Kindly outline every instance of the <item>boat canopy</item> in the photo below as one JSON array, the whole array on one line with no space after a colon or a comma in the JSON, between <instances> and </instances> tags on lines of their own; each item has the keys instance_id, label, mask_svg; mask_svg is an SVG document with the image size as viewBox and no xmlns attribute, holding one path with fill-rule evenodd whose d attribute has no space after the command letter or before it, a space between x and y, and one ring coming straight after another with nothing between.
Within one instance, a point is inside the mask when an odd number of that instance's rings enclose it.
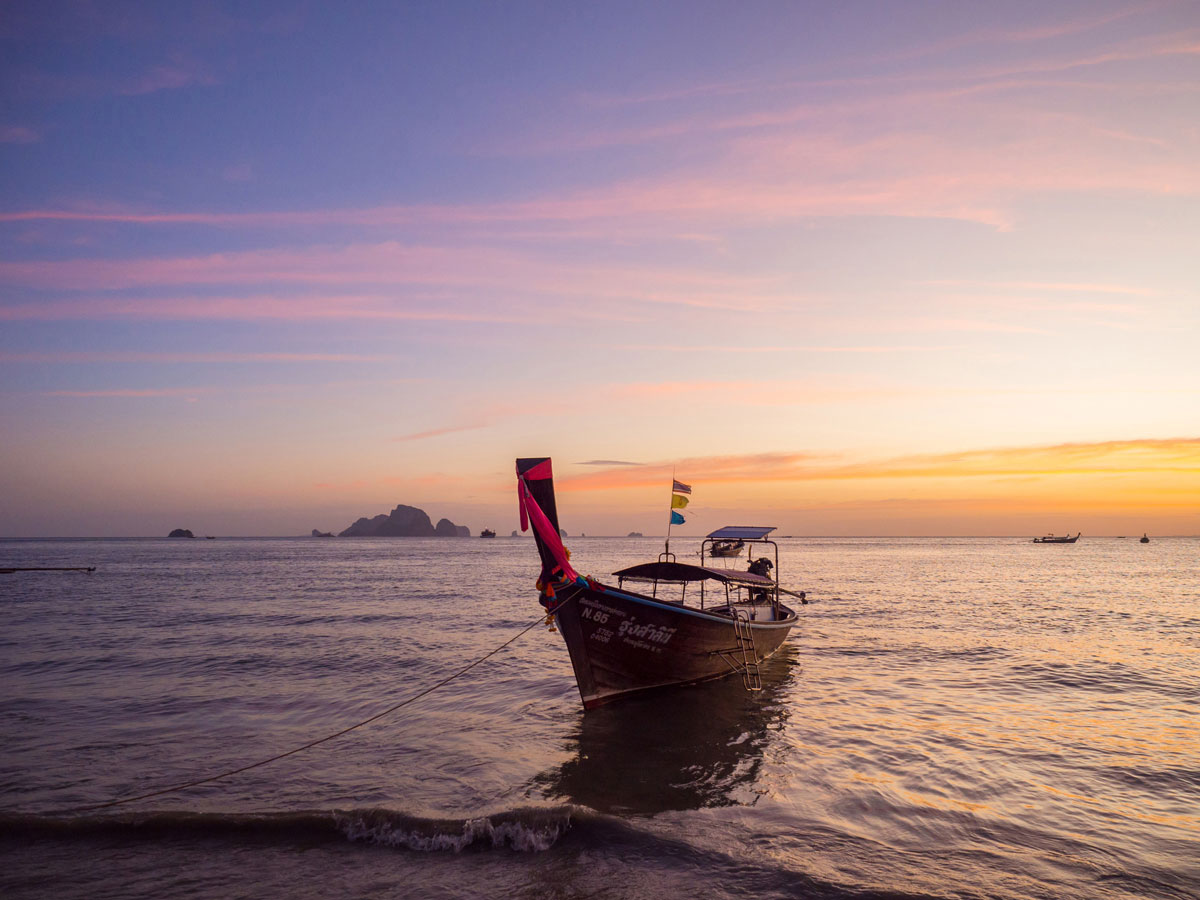
<instances>
[{"instance_id":1,"label":"boat canopy","mask_svg":"<svg viewBox=\"0 0 1200 900\"><path fill-rule=\"evenodd\" d=\"M619 578L641 581L676 582L682 583L699 582L710 580L719 582L767 587L774 587L774 582L771 578L744 571L712 568L683 563L659 561L639 564L612 573Z\"/></svg>"},{"instance_id":2,"label":"boat canopy","mask_svg":"<svg viewBox=\"0 0 1200 900\"><path fill-rule=\"evenodd\" d=\"M755 526L725 526L707 535L708 538L722 540L727 539L762 540L766 535L775 530L775 527Z\"/></svg>"}]
</instances>

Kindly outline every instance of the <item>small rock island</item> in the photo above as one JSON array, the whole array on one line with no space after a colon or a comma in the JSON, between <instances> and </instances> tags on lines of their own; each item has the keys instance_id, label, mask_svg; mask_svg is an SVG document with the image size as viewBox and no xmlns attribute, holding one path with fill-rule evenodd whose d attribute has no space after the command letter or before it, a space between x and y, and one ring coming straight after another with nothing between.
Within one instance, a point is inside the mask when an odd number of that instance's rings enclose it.
<instances>
[{"instance_id":1,"label":"small rock island","mask_svg":"<svg viewBox=\"0 0 1200 900\"><path fill-rule=\"evenodd\" d=\"M195 536L191 530L179 528L176 528L169 533L168 537L173 538L194 538Z\"/></svg>"},{"instance_id":2,"label":"small rock island","mask_svg":"<svg viewBox=\"0 0 1200 900\"><path fill-rule=\"evenodd\" d=\"M435 527L424 509L399 504L390 514L381 514L371 518L361 518L339 534L338 537L470 537L470 530L465 526L456 525L447 518L441 518Z\"/></svg>"}]
</instances>

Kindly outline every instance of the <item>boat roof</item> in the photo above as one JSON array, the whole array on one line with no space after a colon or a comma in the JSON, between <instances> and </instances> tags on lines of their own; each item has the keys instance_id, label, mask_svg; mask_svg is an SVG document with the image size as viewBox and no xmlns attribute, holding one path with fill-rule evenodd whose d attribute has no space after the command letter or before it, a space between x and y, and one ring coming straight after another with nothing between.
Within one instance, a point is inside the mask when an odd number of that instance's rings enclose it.
<instances>
[{"instance_id":1,"label":"boat roof","mask_svg":"<svg viewBox=\"0 0 1200 900\"><path fill-rule=\"evenodd\" d=\"M711 539L741 539L758 540L762 539L768 534L777 529L773 526L724 526L706 536Z\"/></svg>"},{"instance_id":2,"label":"boat roof","mask_svg":"<svg viewBox=\"0 0 1200 900\"><path fill-rule=\"evenodd\" d=\"M612 573L617 577L643 581L692 582L713 580L724 583L744 584L748 585L773 586L774 582L771 578L744 571L713 568L684 563L659 561L639 564Z\"/></svg>"}]
</instances>

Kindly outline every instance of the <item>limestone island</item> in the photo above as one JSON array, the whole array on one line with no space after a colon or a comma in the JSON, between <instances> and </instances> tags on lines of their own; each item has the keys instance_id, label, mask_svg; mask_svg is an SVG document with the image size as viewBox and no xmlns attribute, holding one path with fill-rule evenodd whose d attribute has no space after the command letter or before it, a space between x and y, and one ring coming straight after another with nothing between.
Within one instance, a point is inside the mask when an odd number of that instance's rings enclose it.
<instances>
[{"instance_id":1,"label":"limestone island","mask_svg":"<svg viewBox=\"0 0 1200 900\"><path fill-rule=\"evenodd\" d=\"M191 530L178 528L173 530L169 533L168 537L173 538L194 538L195 536Z\"/></svg>"},{"instance_id":2,"label":"limestone island","mask_svg":"<svg viewBox=\"0 0 1200 900\"><path fill-rule=\"evenodd\" d=\"M315 538L332 538L334 535L330 532L322 532L314 528L311 532L311 536Z\"/></svg>"},{"instance_id":3,"label":"limestone island","mask_svg":"<svg viewBox=\"0 0 1200 900\"><path fill-rule=\"evenodd\" d=\"M406 505L398 505L389 515L380 514L372 518L361 518L338 535L340 537L470 537L470 530L465 526L456 525L448 519L442 517L435 527L424 510Z\"/></svg>"}]
</instances>

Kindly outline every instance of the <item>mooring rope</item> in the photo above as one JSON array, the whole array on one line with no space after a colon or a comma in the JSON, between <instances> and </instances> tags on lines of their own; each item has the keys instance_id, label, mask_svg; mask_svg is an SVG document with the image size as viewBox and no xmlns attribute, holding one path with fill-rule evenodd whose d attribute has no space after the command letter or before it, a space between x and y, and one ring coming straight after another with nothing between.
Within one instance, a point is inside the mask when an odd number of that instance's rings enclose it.
<instances>
[{"instance_id":1,"label":"mooring rope","mask_svg":"<svg viewBox=\"0 0 1200 900\"><path fill-rule=\"evenodd\" d=\"M257 768L299 753L321 744L332 740L380 719L414 702L456 679L506 648L536 626L547 622L547 616L543 614L505 642L461 669L406 699L362 721L283 753L211 776L182 783L158 790L133 796L125 797L98 804L76 807L60 811L51 815L64 815L101 810L181 791L189 788L206 784Z\"/></svg>"}]
</instances>

